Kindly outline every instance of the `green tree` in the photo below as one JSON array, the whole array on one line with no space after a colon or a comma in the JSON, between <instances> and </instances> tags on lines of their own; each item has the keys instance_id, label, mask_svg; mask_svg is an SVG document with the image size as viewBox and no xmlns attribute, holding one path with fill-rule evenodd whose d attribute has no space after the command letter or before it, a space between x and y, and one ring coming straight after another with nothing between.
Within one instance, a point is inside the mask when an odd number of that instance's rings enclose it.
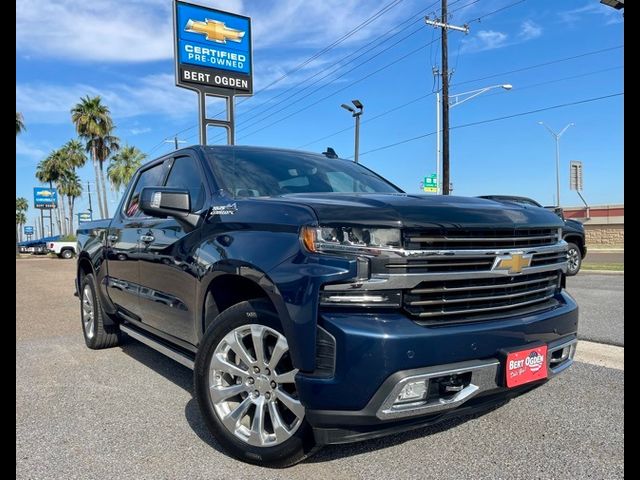
<instances>
[{"instance_id":1,"label":"green tree","mask_svg":"<svg viewBox=\"0 0 640 480\"><path fill-rule=\"evenodd\" d=\"M51 152L44 160L39 163L36 169L36 178L43 183L49 183L51 188L53 183L58 184L64 176L70 172L70 167L62 149ZM59 202L60 207L57 211L57 221L59 230L61 234L66 234L66 226L64 222L64 200L60 197Z\"/></svg>"},{"instance_id":2,"label":"green tree","mask_svg":"<svg viewBox=\"0 0 640 480\"><path fill-rule=\"evenodd\" d=\"M67 198L69 211L68 234L74 234L74 213L75 199L82 195L82 185L80 179L74 170L69 170L63 175L59 181L59 191Z\"/></svg>"},{"instance_id":3,"label":"green tree","mask_svg":"<svg viewBox=\"0 0 640 480\"><path fill-rule=\"evenodd\" d=\"M26 130L26 129L23 116L20 112L16 112L16 136L20 133Z\"/></svg>"},{"instance_id":4,"label":"green tree","mask_svg":"<svg viewBox=\"0 0 640 480\"><path fill-rule=\"evenodd\" d=\"M99 208L102 219L107 214L106 195L104 188L104 178L102 166L110 154L118 150L117 138L112 136L114 127L109 108L103 104L100 96L91 97L87 95L71 109L71 117L80 138L86 142L86 150L90 152L94 167Z\"/></svg>"},{"instance_id":5,"label":"green tree","mask_svg":"<svg viewBox=\"0 0 640 480\"><path fill-rule=\"evenodd\" d=\"M102 186L102 199L106 218L109 216L108 210L106 188L106 184L104 172L104 165L108 159L120 149L119 138L110 134L112 130L111 128L108 133L99 137L95 137L90 141L91 147L95 149L98 161Z\"/></svg>"},{"instance_id":6,"label":"green tree","mask_svg":"<svg viewBox=\"0 0 640 480\"><path fill-rule=\"evenodd\" d=\"M28 209L28 201L23 197L17 197L16 200L16 254L20 253L19 252L19 246L18 248L19 239L22 240L22 226L27 223L26 217L26 213Z\"/></svg>"},{"instance_id":7,"label":"green tree","mask_svg":"<svg viewBox=\"0 0 640 480\"><path fill-rule=\"evenodd\" d=\"M114 190L119 193L120 189L128 184L133 175L146 158L146 154L134 146L125 145L118 153L113 156L110 164L107 170L107 176Z\"/></svg>"}]
</instances>

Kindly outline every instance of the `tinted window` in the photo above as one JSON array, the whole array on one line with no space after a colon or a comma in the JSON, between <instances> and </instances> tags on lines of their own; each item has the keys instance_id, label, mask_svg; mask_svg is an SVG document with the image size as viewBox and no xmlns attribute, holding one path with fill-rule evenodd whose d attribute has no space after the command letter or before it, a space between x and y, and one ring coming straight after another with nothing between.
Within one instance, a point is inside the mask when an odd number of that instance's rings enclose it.
<instances>
[{"instance_id":1,"label":"tinted window","mask_svg":"<svg viewBox=\"0 0 640 480\"><path fill-rule=\"evenodd\" d=\"M199 210L202 206L204 202L204 186L201 173L196 159L190 156L177 157L174 162L166 182L166 186L186 189L190 192L192 207L193 210Z\"/></svg>"},{"instance_id":2,"label":"tinted window","mask_svg":"<svg viewBox=\"0 0 640 480\"><path fill-rule=\"evenodd\" d=\"M239 150L229 152L211 151L206 155L225 189L234 196L273 196L291 193L337 192L345 193L360 192L398 193L400 191L382 178L364 167L343 159L330 159L322 156L300 152Z\"/></svg>"},{"instance_id":3,"label":"tinted window","mask_svg":"<svg viewBox=\"0 0 640 480\"><path fill-rule=\"evenodd\" d=\"M126 208L126 215L132 217L142 216L142 212L138 208L140 192L141 192L142 188L150 186L161 186L163 181L165 168L163 168L164 162L153 167L141 172Z\"/></svg>"}]
</instances>

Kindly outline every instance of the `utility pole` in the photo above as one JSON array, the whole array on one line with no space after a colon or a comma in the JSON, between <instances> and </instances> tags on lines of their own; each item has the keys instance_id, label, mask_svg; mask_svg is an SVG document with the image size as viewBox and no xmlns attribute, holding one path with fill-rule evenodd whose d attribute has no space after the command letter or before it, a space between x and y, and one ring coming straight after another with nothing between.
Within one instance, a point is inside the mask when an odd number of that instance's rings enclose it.
<instances>
[{"instance_id":1,"label":"utility pole","mask_svg":"<svg viewBox=\"0 0 640 480\"><path fill-rule=\"evenodd\" d=\"M186 141L182 140L178 140L177 134L175 137L174 135L174 140L164 140L164 143L174 143L175 149L176 150L178 150L179 146L177 145L180 143L186 143Z\"/></svg>"},{"instance_id":2,"label":"utility pole","mask_svg":"<svg viewBox=\"0 0 640 480\"><path fill-rule=\"evenodd\" d=\"M469 30L467 25L457 26L448 24L447 0L442 0L441 15L440 21L436 20L431 20L427 17L425 17L426 24L442 29L441 40L442 62L442 69L441 73L442 77L442 155L442 193L447 196L450 192L449 141L449 81L448 58L448 29L464 32L466 34Z\"/></svg>"}]
</instances>

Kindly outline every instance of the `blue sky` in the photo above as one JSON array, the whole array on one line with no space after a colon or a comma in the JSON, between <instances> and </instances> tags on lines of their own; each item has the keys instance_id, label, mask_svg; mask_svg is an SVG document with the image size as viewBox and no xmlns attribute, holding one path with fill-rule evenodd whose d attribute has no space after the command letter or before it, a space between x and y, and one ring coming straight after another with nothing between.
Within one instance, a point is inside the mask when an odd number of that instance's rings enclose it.
<instances>
[{"instance_id":1,"label":"blue sky","mask_svg":"<svg viewBox=\"0 0 640 480\"><path fill-rule=\"evenodd\" d=\"M113 0L22 0L16 4L16 110L23 113L28 130L16 139L16 194L32 202L36 163L75 135L68 110L83 96L100 94L111 109L122 142L135 145L155 158L174 147L162 141L176 134L188 144L197 143L197 94L174 86L171 14L171 0L137 0L129 3ZM353 155L353 119L339 104L358 98L365 106L361 131L361 162L410 192L419 193L421 178L435 171L435 135L429 135L379 151L379 148L435 132L434 66L440 65L438 31L424 24L423 15L439 16L439 1L397 0L392 8L353 35L276 84L248 100L237 100L237 144L291 147L320 152L330 145L344 158ZM469 23L470 33L450 32L451 94L460 93L497 84L513 84L512 91L496 89L451 109L452 127L623 93L623 19L621 13L594 0L450 0L451 24ZM561 204L580 205L579 197L568 188L569 160L583 161L585 199L591 204L623 203L623 95L603 99L451 130L451 175L455 195L520 194L550 205L555 197L555 141L537 122L541 120L557 131L572 121L576 123L561 139ZM202 1L192 2L252 17L255 90L260 90L348 32L389 3L366 0L254 0ZM82 180L95 182L90 164L79 170ZM78 202L77 212L87 208L86 194ZM111 213L119 196L109 191ZM211 144L225 141L213 130ZM221 106L211 101L210 114L218 113ZM29 224L38 211L29 210Z\"/></svg>"}]
</instances>

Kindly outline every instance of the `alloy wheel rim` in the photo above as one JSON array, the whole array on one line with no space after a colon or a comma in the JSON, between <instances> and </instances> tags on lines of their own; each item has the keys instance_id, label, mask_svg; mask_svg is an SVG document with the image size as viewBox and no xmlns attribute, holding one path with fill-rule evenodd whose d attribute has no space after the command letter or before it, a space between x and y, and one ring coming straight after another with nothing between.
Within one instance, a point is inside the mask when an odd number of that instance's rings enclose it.
<instances>
[{"instance_id":1,"label":"alloy wheel rim","mask_svg":"<svg viewBox=\"0 0 640 480\"><path fill-rule=\"evenodd\" d=\"M82 318L84 329L85 334L88 339L92 339L94 335L94 316L95 318L93 299L91 290L88 284L83 288L82 309Z\"/></svg>"},{"instance_id":2,"label":"alloy wheel rim","mask_svg":"<svg viewBox=\"0 0 640 480\"><path fill-rule=\"evenodd\" d=\"M228 333L217 346L211 358L209 368L209 397L216 414L228 431L237 438L250 445L260 447L268 447L281 444L293 436L302 423L305 413L304 407L298 399L294 378L298 370L293 368L286 339L281 333L271 328L256 323L239 327Z\"/></svg>"},{"instance_id":3,"label":"alloy wheel rim","mask_svg":"<svg viewBox=\"0 0 640 480\"><path fill-rule=\"evenodd\" d=\"M572 272L577 270L579 265L579 258L578 253L576 249L573 248L568 251L567 257L569 270Z\"/></svg>"}]
</instances>

